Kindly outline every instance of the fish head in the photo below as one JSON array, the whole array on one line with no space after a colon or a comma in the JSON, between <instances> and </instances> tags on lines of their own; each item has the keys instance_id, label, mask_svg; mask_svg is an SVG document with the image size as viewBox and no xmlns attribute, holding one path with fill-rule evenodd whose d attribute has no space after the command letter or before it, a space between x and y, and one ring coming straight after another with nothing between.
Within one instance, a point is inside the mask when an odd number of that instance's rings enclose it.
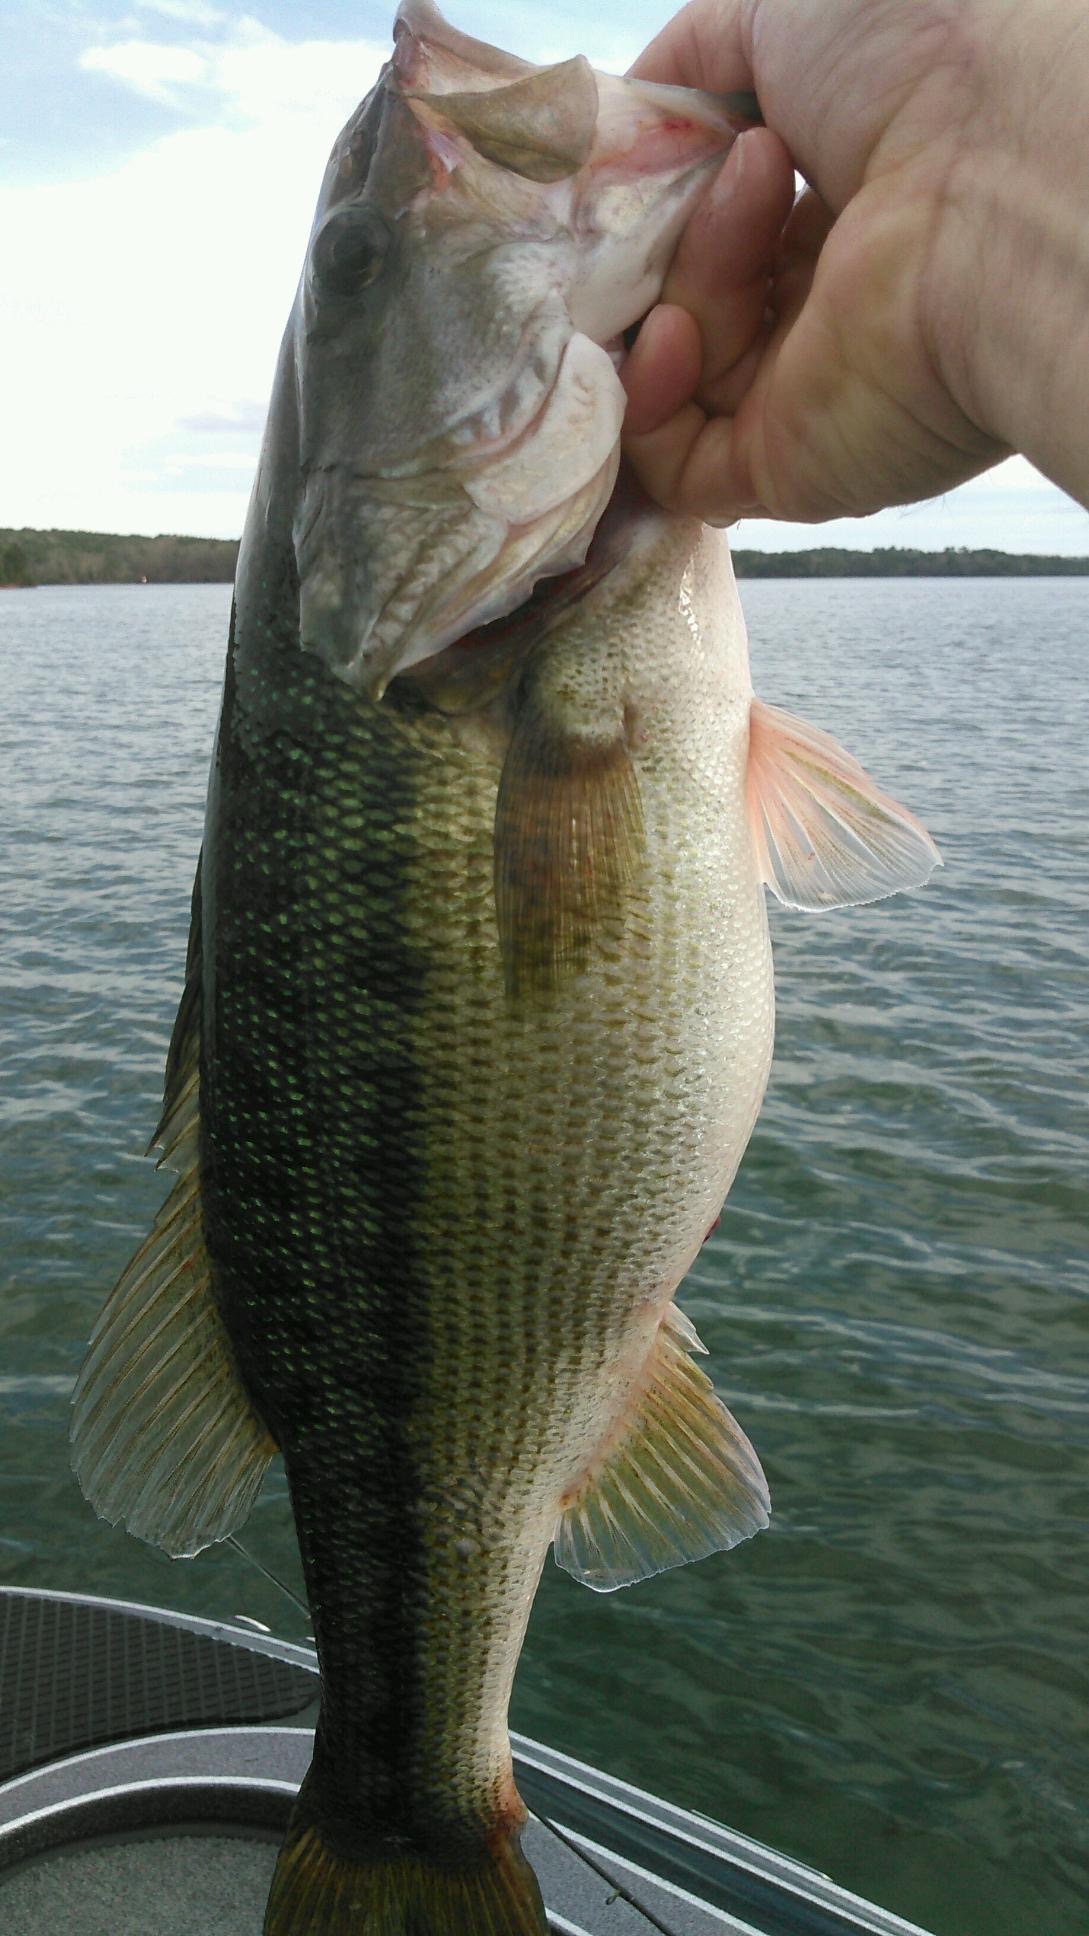
<instances>
[{"instance_id":1,"label":"fish head","mask_svg":"<svg viewBox=\"0 0 1089 1936\"><path fill-rule=\"evenodd\" d=\"M427 0L401 0L391 62L335 144L326 172L291 328L299 445L293 522L302 641L359 690L379 699L391 679L526 603L540 580L579 571L616 485L624 394L618 375L624 333L656 299L681 228L746 117L736 106L696 92L604 76L582 58L539 67L456 32Z\"/></svg>"}]
</instances>

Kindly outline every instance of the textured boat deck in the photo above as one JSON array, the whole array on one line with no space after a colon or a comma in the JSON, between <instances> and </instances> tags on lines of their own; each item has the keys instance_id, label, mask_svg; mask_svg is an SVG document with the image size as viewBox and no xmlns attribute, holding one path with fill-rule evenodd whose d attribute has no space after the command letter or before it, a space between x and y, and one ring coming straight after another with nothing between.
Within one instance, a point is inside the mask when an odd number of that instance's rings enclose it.
<instances>
[{"instance_id":1,"label":"textured boat deck","mask_svg":"<svg viewBox=\"0 0 1089 1936\"><path fill-rule=\"evenodd\" d=\"M293 1799L310 1760L317 1691L316 1665L311 1651L233 1626L89 1597L0 1588L0 1930L12 1936L259 1936L275 1857ZM532 1741L513 1738L517 1782L533 1815L524 1838L557 1936L924 1936L924 1932L787 1858Z\"/></svg>"},{"instance_id":2,"label":"textured boat deck","mask_svg":"<svg viewBox=\"0 0 1089 1936\"><path fill-rule=\"evenodd\" d=\"M7 1936L54 1936L59 1927L77 1936L258 1936L279 1841L293 1795L310 1759L311 1729L236 1727L170 1733L111 1745L48 1764L0 1788L0 1856L6 1834L16 1835L15 1861L0 1873L0 1923ZM568 1834L532 1819L523 1843L537 1871L557 1936L647 1936L664 1928L672 1936L725 1936L751 1927L665 1889L651 1876L634 1878L627 1865L604 1851L588 1855Z\"/></svg>"},{"instance_id":3,"label":"textured boat deck","mask_svg":"<svg viewBox=\"0 0 1089 1936\"><path fill-rule=\"evenodd\" d=\"M260 1929L276 1856L276 1842L210 1835L137 1840L114 1846L59 1852L16 1871L4 1884L0 1896L5 1928L14 1936L37 1936L62 1928L77 1936L202 1936L254 1936Z\"/></svg>"}]
</instances>

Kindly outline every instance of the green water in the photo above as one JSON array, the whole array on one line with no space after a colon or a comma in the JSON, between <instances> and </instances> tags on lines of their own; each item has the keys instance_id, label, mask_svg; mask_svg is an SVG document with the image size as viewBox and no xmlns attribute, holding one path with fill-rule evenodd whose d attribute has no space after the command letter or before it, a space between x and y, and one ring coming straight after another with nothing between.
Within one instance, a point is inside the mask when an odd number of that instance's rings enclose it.
<instances>
[{"instance_id":1,"label":"green water","mask_svg":"<svg viewBox=\"0 0 1089 1936\"><path fill-rule=\"evenodd\" d=\"M1089 617L1080 581L752 582L744 588L759 690L832 730L931 826L947 865L922 894L847 914L773 916L781 1017L770 1095L720 1228L703 1252L681 1298L710 1347L717 1384L758 1446L775 1498L772 1530L738 1550L603 1599L547 1566L515 1690L515 1726L793 1853L944 1936L1075 1936L1089 1928L1089 1353L1089 1122L1089 761L1085 752ZM230 1548L176 1565L93 1519L67 1473L67 1394L96 1308L163 1194L141 1151L156 1117L162 1063L178 987L230 594L224 587L130 587L0 593L0 893L0 1207L0 1579L20 1585L101 1591L213 1615L251 1614L290 1638L306 1631L290 1603ZM256 1554L297 1582L290 1518L280 1478L271 1481L245 1536Z\"/></svg>"}]
</instances>

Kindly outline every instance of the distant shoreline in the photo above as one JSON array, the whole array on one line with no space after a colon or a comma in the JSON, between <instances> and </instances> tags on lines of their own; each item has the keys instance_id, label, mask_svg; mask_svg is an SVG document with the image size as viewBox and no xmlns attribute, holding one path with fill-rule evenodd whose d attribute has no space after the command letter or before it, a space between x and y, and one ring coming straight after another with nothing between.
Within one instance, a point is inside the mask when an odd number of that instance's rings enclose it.
<instances>
[{"instance_id":1,"label":"distant shoreline","mask_svg":"<svg viewBox=\"0 0 1089 1936\"><path fill-rule=\"evenodd\" d=\"M79 585L131 583L230 583L234 579L239 541L164 535L150 537L78 531L0 528L0 590L59 584ZM892 546L866 551L843 547L818 546L794 551L770 552L737 547L732 552L738 579L779 578L1089 576L1089 557L1018 553L959 547L934 552Z\"/></svg>"}]
</instances>

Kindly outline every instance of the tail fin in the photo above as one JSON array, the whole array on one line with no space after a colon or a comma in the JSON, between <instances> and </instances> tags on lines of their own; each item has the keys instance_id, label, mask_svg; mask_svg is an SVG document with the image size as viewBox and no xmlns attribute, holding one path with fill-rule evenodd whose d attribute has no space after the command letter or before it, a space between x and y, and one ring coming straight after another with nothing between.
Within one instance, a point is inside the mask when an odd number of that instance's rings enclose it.
<instances>
[{"instance_id":1,"label":"tail fin","mask_svg":"<svg viewBox=\"0 0 1089 1936\"><path fill-rule=\"evenodd\" d=\"M548 1936L548 1924L537 1878L520 1848L518 1829L481 1847L478 1862L445 1860L426 1851L363 1836L339 1847L307 1809L305 1784L274 1873L264 1924L264 1936Z\"/></svg>"}]
</instances>

